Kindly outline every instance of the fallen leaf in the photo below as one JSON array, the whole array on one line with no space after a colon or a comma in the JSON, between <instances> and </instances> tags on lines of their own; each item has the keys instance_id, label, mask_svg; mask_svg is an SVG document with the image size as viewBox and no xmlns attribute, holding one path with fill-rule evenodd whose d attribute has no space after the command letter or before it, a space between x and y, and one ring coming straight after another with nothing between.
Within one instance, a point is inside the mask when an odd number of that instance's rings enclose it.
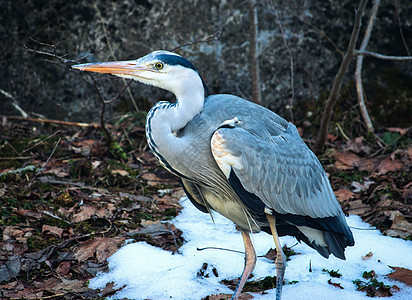
<instances>
[{"instance_id":1,"label":"fallen leaf","mask_svg":"<svg viewBox=\"0 0 412 300\"><path fill-rule=\"evenodd\" d=\"M350 201L349 204L349 209L351 214L361 215L370 210L370 207L362 202L362 200L357 200L353 201Z\"/></svg>"},{"instance_id":2,"label":"fallen leaf","mask_svg":"<svg viewBox=\"0 0 412 300\"><path fill-rule=\"evenodd\" d=\"M42 217L42 214L36 210L24 209L19 209L15 211L16 214L23 217L35 218L38 219Z\"/></svg>"},{"instance_id":3,"label":"fallen leaf","mask_svg":"<svg viewBox=\"0 0 412 300\"><path fill-rule=\"evenodd\" d=\"M100 237L96 237L92 239L85 242L81 243L79 247L74 255L76 259L80 262L86 260L91 257L95 256L98 262L102 262L104 261L115 252L117 251L118 245L124 241L125 237L106 238Z\"/></svg>"},{"instance_id":4,"label":"fallen leaf","mask_svg":"<svg viewBox=\"0 0 412 300\"><path fill-rule=\"evenodd\" d=\"M44 224L42 227L42 233L54 235L55 236L61 238L64 231L65 230L56 226L53 226Z\"/></svg>"},{"instance_id":5,"label":"fallen leaf","mask_svg":"<svg viewBox=\"0 0 412 300\"><path fill-rule=\"evenodd\" d=\"M355 194L351 191L345 188L342 188L334 192L339 202L342 202L347 201L353 198Z\"/></svg>"},{"instance_id":6,"label":"fallen leaf","mask_svg":"<svg viewBox=\"0 0 412 300\"><path fill-rule=\"evenodd\" d=\"M408 147L405 151L407 154L409 159L412 160L412 147Z\"/></svg>"},{"instance_id":7,"label":"fallen leaf","mask_svg":"<svg viewBox=\"0 0 412 300\"><path fill-rule=\"evenodd\" d=\"M69 272L71 268L71 262L69 261L62 261L57 268L56 271L59 275L63 276L69 273Z\"/></svg>"},{"instance_id":8,"label":"fallen leaf","mask_svg":"<svg viewBox=\"0 0 412 300\"><path fill-rule=\"evenodd\" d=\"M361 256L361 259L365 261L370 259L371 257L372 259L373 254L374 253L370 252L368 253L364 256Z\"/></svg>"},{"instance_id":9,"label":"fallen leaf","mask_svg":"<svg viewBox=\"0 0 412 300\"><path fill-rule=\"evenodd\" d=\"M409 286L412 286L412 270L401 267L395 267L389 266L395 271L386 275L387 276L391 279L401 281L405 283Z\"/></svg>"},{"instance_id":10,"label":"fallen leaf","mask_svg":"<svg viewBox=\"0 0 412 300\"><path fill-rule=\"evenodd\" d=\"M85 205L81 207L80 211L72 216L72 222L77 223L90 219L99 209L98 207L94 206Z\"/></svg>"},{"instance_id":11,"label":"fallen leaf","mask_svg":"<svg viewBox=\"0 0 412 300\"><path fill-rule=\"evenodd\" d=\"M365 138L362 136L361 136L347 142L345 146L345 150L353 152L358 154L361 153L369 154L371 150L369 146L365 143Z\"/></svg>"},{"instance_id":12,"label":"fallen leaf","mask_svg":"<svg viewBox=\"0 0 412 300\"><path fill-rule=\"evenodd\" d=\"M93 161L92 164L93 169L95 169L99 166L100 166L102 162L100 161Z\"/></svg>"},{"instance_id":13,"label":"fallen leaf","mask_svg":"<svg viewBox=\"0 0 412 300\"><path fill-rule=\"evenodd\" d=\"M335 163L335 167L340 170L347 170L352 169L358 166L359 165L361 160L362 160L359 156L354 153L350 152L336 152L332 155L338 160Z\"/></svg>"},{"instance_id":14,"label":"fallen leaf","mask_svg":"<svg viewBox=\"0 0 412 300\"><path fill-rule=\"evenodd\" d=\"M328 284L341 289L345 289L339 284L341 283L335 283L330 280L332 279L329 279L328 282Z\"/></svg>"},{"instance_id":15,"label":"fallen leaf","mask_svg":"<svg viewBox=\"0 0 412 300\"><path fill-rule=\"evenodd\" d=\"M67 280L69 279L62 278L62 282L56 285L52 288L52 290L57 291L61 291L61 290L70 292L75 291L76 293L80 293L84 292L88 290L88 288L85 281L81 281L76 279L72 280Z\"/></svg>"},{"instance_id":16,"label":"fallen leaf","mask_svg":"<svg viewBox=\"0 0 412 300\"><path fill-rule=\"evenodd\" d=\"M152 173L145 173L141 175L141 179L142 178L146 180L147 180L147 184L150 186L157 186L162 180L154 174Z\"/></svg>"},{"instance_id":17,"label":"fallen leaf","mask_svg":"<svg viewBox=\"0 0 412 300\"><path fill-rule=\"evenodd\" d=\"M24 235L24 231L18 226L6 226L3 232L3 241L5 241L15 239L18 237L23 237Z\"/></svg>"},{"instance_id":18,"label":"fallen leaf","mask_svg":"<svg viewBox=\"0 0 412 300\"><path fill-rule=\"evenodd\" d=\"M229 300L233 297L232 296L231 294L226 294L220 293L222 294L214 294L206 297L201 300ZM238 298L240 300L249 300L254 298L251 294L247 293L241 293Z\"/></svg>"},{"instance_id":19,"label":"fallen leaf","mask_svg":"<svg viewBox=\"0 0 412 300\"><path fill-rule=\"evenodd\" d=\"M62 167L54 167L52 168L47 170L42 173L47 174L52 174L58 177L69 177L70 174L66 168Z\"/></svg>"},{"instance_id":20,"label":"fallen leaf","mask_svg":"<svg viewBox=\"0 0 412 300\"><path fill-rule=\"evenodd\" d=\"M389 219L392 220L392 224L390 228L384 232L386 235L391 236L405 238L405 239L412 234L412 223L408 222L402 213L398 211L392 211L391 210Z\"/></svg>"},{"instance_id":21,"label":"fallen leaf","mask_svg":"<svg viewBox=\"0 0 412 300\"><path fill-rule=\"evenodd\" d=\"M114 169L116 170L111 170L111 174L115 174L113 175L119 174L121 176L128 176L129 174L130 173L125 170L119 169Z\"/></svg>"},{"instance_id":22,"label":"fallen leaf","mask_svg":"<svg viewBox=\"0 0 412 300\"><path fill-rule=\"evenodd\" d=\"M408 128L401 128L391 127L386 129L388 130L386 131L392 132L396 132L402 135L406 133L408 130Z\"/></svg>"},{"instance_id":23,"label":"fallen leaf","mask_svg":"<svg viewBox=\"0 0 412 300\"><path fill-rule=\"evenodd\" d=\"M337 140L338 136L333 135L329 134L327 134L326 139L331 142L333 142Z\"/></svg>"},{"instance_id":24,"label":"fallen leaf","mask_svg":"<svg viewBox=\"0 0 412 300\"><path fill-rule=\"evenodd\" d=\"M381 160L377 168L377 174L380 175L387 174L385 173L392 172L401 170L404 168L404 164L397 159L393 159L389 156L382 160Z\"/></svg>"}]
</instances>

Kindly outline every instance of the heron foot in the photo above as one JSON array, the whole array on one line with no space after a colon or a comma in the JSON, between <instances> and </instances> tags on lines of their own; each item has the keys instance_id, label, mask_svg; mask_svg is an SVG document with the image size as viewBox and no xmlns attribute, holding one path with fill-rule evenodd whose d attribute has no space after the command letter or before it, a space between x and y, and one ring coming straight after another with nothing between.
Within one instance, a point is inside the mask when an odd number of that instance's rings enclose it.
<instances>
[{"instance_id":1,"label":"heron foot","mask_svg":"<svg viewBox=\"0 0 412 300\"><path fill-rule=\"evenodd\" d=\"M283 252L281 248L279 252L278 250L277 253L275 264L277 274L276 285L276 300L281 300L281 296L283 283L284 273L285 273L286 265L285 260L286 262L286 257Z\"/></svg>"},{"instance_id":2,"label":"heron foot","mask_svg":"<svg viewBox=\"0 0 412 300\"><path fill-rule=\"evenodd\" d=\"M244 241L245 249L245 264L244 269L234 293L232 296L231 300L237 300L248 278L252 272L255 266L257 258L256 255L253 245L248 232L246 231L241 230L242 236Z\"/></svg>"},{"instance_id":3,"label":"heron foot","mask_svg":"<svg viewBox=\"0 0 412 300\"><path fill-rule=\"evenodd\" d=\"M286 267L286 258L284 254L280 243L279 236L276 229L276 219L273 215L269 214L265 214L268 221L274 240L277 254L275 263L277 275L276 284L276 300L281 300L281 297L283 282L284 275Z\"/></svg>"}]
</instances>

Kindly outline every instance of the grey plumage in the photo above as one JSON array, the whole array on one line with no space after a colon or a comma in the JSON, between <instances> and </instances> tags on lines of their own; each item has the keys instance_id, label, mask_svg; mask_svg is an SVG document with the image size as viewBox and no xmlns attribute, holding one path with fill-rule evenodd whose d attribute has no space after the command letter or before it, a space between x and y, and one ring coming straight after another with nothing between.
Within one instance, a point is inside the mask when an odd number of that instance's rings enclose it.
<instances>
[{"instance_id":1,"label":"grey plumage","mask_svg":"<svg viewBox=\"0 0 412 300\"><path fill-rule=\"evenodd\" d=\"M234 222L241 230L245 243L246 254L245 269L232 299L237 299L245 282L253 269L256 258L248 233L262 230L273 235L278 252L276 263L278 284L276 298L280 299L285 262L278 236L291 235L315 249L324 257L328 257L330 253L344 260L344 248L354 245L353 237L320 162L301 139L295 126L269 110L239 97L224 94L208 96L207 87L193 65L179 55L165 51L156 51L134 61L79 65L74 67L82 70L114 74L118 76L130 78L171 91L176 95L177 103L159 102L149 111L146 122L146 133L149 146L164 167L181 179L182 186L193 204L203 212L217 211Z\"/></svg>"}]
</instances>

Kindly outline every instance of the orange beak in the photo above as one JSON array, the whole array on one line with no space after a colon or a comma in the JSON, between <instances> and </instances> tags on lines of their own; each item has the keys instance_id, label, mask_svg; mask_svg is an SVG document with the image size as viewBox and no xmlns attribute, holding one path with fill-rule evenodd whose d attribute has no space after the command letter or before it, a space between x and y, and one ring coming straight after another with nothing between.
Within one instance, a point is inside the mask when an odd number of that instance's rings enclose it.
<instances>
[{"instance_id":1,"label":"orange beak","mask_svg":"<svg viewBox=\"0 0 412 300\"><path fill-rule=\"evenodd\" d=\"M153 70L140 66L138 62L134 60L129 61L118 61L112 62L92 63L73 65L72 68L77 69L83 71L87 71L101 73L108 73L114 75L138 76L139 71L151 71Z\"/></svg>"}]
</instances>

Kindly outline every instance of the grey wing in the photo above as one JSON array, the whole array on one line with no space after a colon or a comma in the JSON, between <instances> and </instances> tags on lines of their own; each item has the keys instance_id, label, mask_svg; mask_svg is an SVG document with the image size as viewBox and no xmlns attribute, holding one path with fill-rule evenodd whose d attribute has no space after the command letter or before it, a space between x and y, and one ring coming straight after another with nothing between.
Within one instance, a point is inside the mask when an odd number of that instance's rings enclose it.
<instances>
[{"instance_id":1,"label":"grey wing","mask_svg":"<svg viewBox=\"0 0 412 300\"><path fill-rule=\"evenodd\" d=\"M301 139L294 125L290 123L282 135L271 136L261 125L261 131L248 129L248 127L240 122L234 126L223 126L214 132L211 142L212 153L218 165L227 178L234 175L246 191L259 197L266 207L272 209L281 214L290 214L308 216L315 218L334 217L343 213L336 199L324 170L316 157Z\"/></svg>"}]
</instances>

